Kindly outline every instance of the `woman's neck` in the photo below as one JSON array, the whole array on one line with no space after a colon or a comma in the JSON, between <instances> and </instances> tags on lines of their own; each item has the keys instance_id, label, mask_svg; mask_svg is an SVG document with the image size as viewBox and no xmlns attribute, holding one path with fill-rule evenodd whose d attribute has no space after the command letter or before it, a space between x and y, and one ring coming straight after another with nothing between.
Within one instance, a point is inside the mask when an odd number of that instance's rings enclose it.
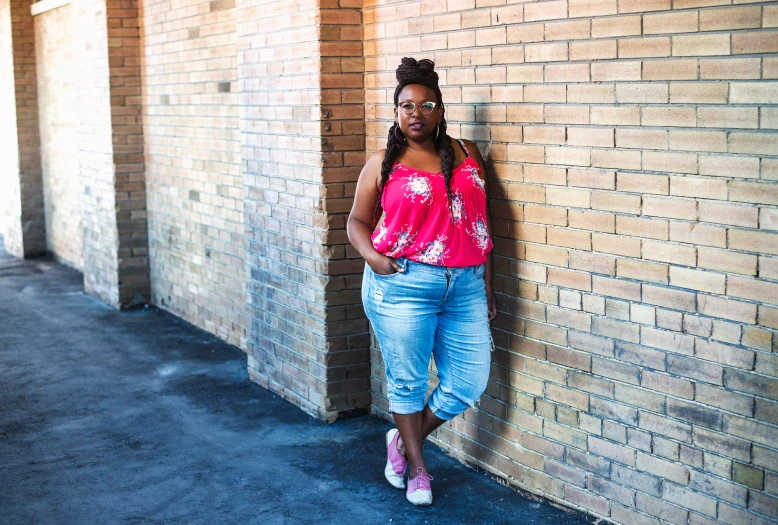
<instances>
[{"instance_id":1,"label":"woman's neck","mask_svg":"<svg viewBox=\"0 0 778 525\"><path fill-rule=\"evenodd\" d=\"M407 139L405 144L406 150L412 153L437 153L437 148L434 141L430 138L420 143L417 143Z\"/></svg>"}]
</instances>

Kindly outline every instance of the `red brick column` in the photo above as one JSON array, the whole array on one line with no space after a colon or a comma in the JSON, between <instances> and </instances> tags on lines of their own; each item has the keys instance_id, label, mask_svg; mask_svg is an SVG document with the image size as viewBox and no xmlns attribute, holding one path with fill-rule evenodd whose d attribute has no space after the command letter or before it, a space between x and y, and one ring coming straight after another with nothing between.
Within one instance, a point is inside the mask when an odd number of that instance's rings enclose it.
<instances>
[{"instance_id":1,"label":"red brick column","mask_svg":"<svg viewBox=\"0 0 778 525\"><path fill-rule=\"evenodd\" d=\"M46 253L46 242L41 172L35 51L33 19L30 10L31 0L13 0L0 5L0 84L2 111L0 155L0 168L3 172L0 184L0 198L5 201L0 209L5 211L6 217L0 221L0 234L4 235L5 248L13 255L21 257Z\"/></svg>"},{"instance_id":2,"label":"red brick column","mask_svg":"<svg viewBox=\"0 0 778 525\"><path fill-rule=\"evenodd\" d=\"M107 19L113 156L115 171L116 217L119 243L118 250L119 299L121 306L129 306L148 301L150 296L145 174L142 123L141 72L138 0L109 0L106 4Z\"/></svg>"},{"instance_id":3,"label":"red brick column","mask_svg":"<svg viewBox=\"0 0 778 525\"><path fill-rule=\"evenodd\" d=\"M328 394L333 407L340 412L370 406L370 370L369 357L370 337L361 302L361 280L364 262L347 240L345 224L352 203L357 180L365 159L364 84L363 34L362 27L361 0L330 0L320 3L320 33L322 113L321 125L323 158L322 182L323 202L328 217L325 247L329 255L329 285L324 292L328 309Z\"/></svg>"}]
</instances>

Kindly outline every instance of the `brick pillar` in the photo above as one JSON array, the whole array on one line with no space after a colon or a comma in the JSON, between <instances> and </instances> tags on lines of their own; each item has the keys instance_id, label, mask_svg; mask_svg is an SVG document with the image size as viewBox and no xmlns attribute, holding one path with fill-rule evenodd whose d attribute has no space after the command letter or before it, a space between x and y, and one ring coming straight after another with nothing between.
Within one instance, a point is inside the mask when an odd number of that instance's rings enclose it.
<instances>
[{"instance_id":1,"label":"brick pillar","mask_svg":"<svg viewBox=\"0 0 778 525\"><path fill-rule=\"evenodd\" d=\"M4 235L5 248L13 255L23 257L45 253L47 248L46 241L41 170L34 31L33 20L30 10L31 0L14 0L0 4L0 94L1 136L0 151L0 197L4 201L0 206L6 217L0 221L0 234Z\"/></svg>"},{"instance_id":2,"label":"brick pillar","mask_svg":"<svg viewBox=\"0 0 778 525\"><path fill-rule=\"evenodd\" d=\"M341 413L370 406L370 336L361 301L361 280L365 262L348 241L345 229L347 217L352 205L357 179L365 162L364 73L362 18L362 0L320 0L321 105L321 123L323 159L322 188L323 208L327 215L327 234L324 248L329 257L328 268L329 281L324 293L327 309L328 357L328 397L333 409Z\"/></svg>"},{"instance_id":3,"label":"brick pillar","mask_svg":"<svg viewBox=\"0 0 778 525\"><path fill-rule=\"evenodd\" d=\"M137 4L134 0L75 0L74 61L78 64L79 144L79 162L85 189L83 204L85 290L115 307L127 307L146 302L149 296L148 255L142 128L140 120L141 110L139 39Z\"/></svg>"},{"instance_id":4,"label":"brick pillar","mask_svg":"<svg viewBox=\"0 0 778 525\"><path fill-rule=\"evenodd\" d=\"M138 13L138 0L110 0L106 3L107 16L109 64L113 150L113 159L115 170L116 217L119 243L118 251L119 301L122 306L130 306L148 301L150 296L147 216L143 134L141 118L142 106L140 47L140 31Z\"/></svg>"},{"instance_id":5,"label":"brick pillar","mask_svg":"<svg viewBox=\"0 0 778 525\"><path fill-rule=\"evenodd\" d=\"M359 166L364 159L362 93L361 24L358 6L345 6L349 2L302 0L288 3L271 0L244 0L238 4L239 68L241 99L242 168L246 190L245 213L250 328L247 335L250 377L323 420L332 421L344 412L369 406L369 383L367 322L360 307L358 274L362 268L361 261L347 259L345 221ZM354 43L334 43L343 35Z\"/></svg>"}]
</instances>

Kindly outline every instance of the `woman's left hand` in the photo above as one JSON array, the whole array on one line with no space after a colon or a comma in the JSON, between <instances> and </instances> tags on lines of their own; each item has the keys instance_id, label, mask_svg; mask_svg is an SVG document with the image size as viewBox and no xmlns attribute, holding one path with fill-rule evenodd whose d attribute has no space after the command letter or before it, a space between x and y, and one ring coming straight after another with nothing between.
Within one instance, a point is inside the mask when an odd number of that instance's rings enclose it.
<instances>
[{"instance_id":1,"label":"woman's left hand","mask_svg":"<svg viewBox=\"0 0 778 525\"><path fill-rule=\"evenodd\" d=\"M496 317L497 313L497 305L495 293L491 287L486 287L486 291L488 310L488 320L491 321Z\"/></svg>"}]
</instances>

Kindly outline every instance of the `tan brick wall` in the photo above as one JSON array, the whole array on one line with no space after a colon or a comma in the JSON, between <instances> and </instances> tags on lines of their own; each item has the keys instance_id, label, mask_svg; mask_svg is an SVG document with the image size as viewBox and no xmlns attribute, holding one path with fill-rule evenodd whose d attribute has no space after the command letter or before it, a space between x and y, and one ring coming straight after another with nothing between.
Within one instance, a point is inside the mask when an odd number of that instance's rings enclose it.
<instances>
[{"instance_id":1,"label":"tan brick wall","mask_svg":"<svg viewBox=\"0 0 778 525\"><path fill-rule=\"evenodd\" d=\"M5 217L5 226L0 232L4 237L5 248L11 253L19 257L44 253L46 249L46 241L41 174L35 59L35 49L33 19L30 10L31 0L14 0L0 3L0 65L0 79L3 89L2 103L4 117L1 121L0 168L4 174L0 179L0 209Z\"/></svg>"},{"instance_id":2,"label":"tan brick wall","mask_svg":"<svg viewBox=\"0 0 778 525\"><path fill-rule=\"evenodd\" d=\"M13 57L13 42L11 38L11 2L5 2L0 7L0 93L4 94L0 99L0 115L14 115L16 111L16 98L14 92ZM0 171L7 174L16 169L19 153L16 134L16 119L5 118L0 121ZM5 176L0 179L0 235L6 235L18 198L19 186L17 181L9 176Z\"/></svg>"},{"instance_id":3,"label":"tan brick wall","mask_svg":"<svg viewBox=\"0 0 778 525\"><path fill-rule=\"evenodd\" d=\"M149 210L149 240L151 259L152 299L154 303L240 347L245 349L246 305L244 254L243 182L240 172L241 151L238 118L238 88L236 10L234 1L189 1L172 5L166 1L145 2L143 12L143 114Z\"/></svg>"},{"instance_id":4,"label":"tan brick wall","mask_svg":"<svg viewBox=\"0 0 778 525\"><path fill-rule=\"evenodd\" d=\"M359 283L355 276L363 266L357 259L346 260L345 217L349 209L354 180L363 161L361 131L363 118L359 3L351 1L289 1L248 0L238 4L239 64L241 87L241 128L243 145L249 308L252 324L248 332L249 366L250 377L320 418L333 421L343 411L367 408L370 399L367 324L359 304Z\"/></svg>"},{"instance_id":5,"label":"tan brick wall","mask_svg":"<svg viewBox=\"0 0 778 525\"><path fill-rule=\"evenodd\" d=\"M55 255L57 259L79 270L83 270L81 214L81 202L83 187L79 176L76 137L76 113L73 69L71 31L72 25L70 4L34 17L38 92L40 141L48 251Z\"/></svg>"},{"instance_id":6,"label":"tan brick wall","mask_svg":"<svg viewBox=\"0 0 778 525\"><path fill-rule=\"evenodd\" d=\"M284 2L257 0L143 4L141 36L136 2L76 0L72 6L79 168L83 182L84 273L87 290L119 307L148 297L147 210L144 170L148 170L150 239L155 302L247 349L250 378L327 421L369 404L368 326L358 300L362 262L348 244L344 228L357 176L367 154L382 146L392 115L393 70L403 55L434 58L440 71L451 134L476 141L489 163L495 242L495 284L501 312L493 327L496 346L491 381L479 408L441 428L433 439L457 456L505 478L514 485L618 523L767 524L778 518L778 133L778 2L711 0L403 0L308 0ZM0 84L16 88L17 135L23 174L36 174L38 119L30 20L13 14L30 8L20 1L0 4L0 30L14 20L11 47L17 74L9 81L7 34L0 33ZM385 381L378 351L373 347L373 411L386 416Z\"/></svg>"},{"instance_id":7,"label":"tan brick wall","mask_svg":"<svg viewBox=\"0 0 778 525\"><path fill-rule=\"evenodd\" d=\"M11 18L10 1L0 5L0 93L4 93L0 98L0 115L15 115L16 110L15 103L13 65L13 51L11 33ZM18 153L16 118L5 118L0 120L0 172L7 173L17 171ZM11 178L7 175L0 178L0 235L5 235L14 215L13 211L17 206L18 196L18 177Z\"/></svg>"},{"instance_id":8,"label":"tan brick wall","mask_svg":"<svg viewBox=\"0 0 778 525\"><path fill-rule=\"evenodd\" d=\"M82 219L84 242L83 248L85 287L87 292L97 296L110 305L119 306L118 279L118 252L115 247L118 242L118 230L115 218L116 198L113 180L113 155L108 54L108 41L105 2L98 0L76 0L71 4L72 14L79 26L73 30L74 61L76 65L78 117L78 152L80 173L85 186Z\"/></svg>"},{"instance_id":9,"label":"tan brick wall","mask_svg":"<svg viewBox=\"0 0 778 525\"><path fill-rule=\"evenodd\" d=\"M85 290L118 309L148 302L149 292L147 227L141 110L140 51L137 2L133 0L75 0L71 6L76 25L73 30L74 59L78 82L76 86L78 111L78 157L82 181L85 187L82 201L84 276Z\"/></svg>"},{"instance_id":10,"label":"tan brick wall","mask_svg":"<svg viewBox=\"0 0 778 525\"><path fill-rule=\"evenodd\" d=\"M619 523L768 524L778 518L778 201L778 135L775 131L778 94L778 2L711 0L557 0L526 2L495 0L434 0L364 3L367 151L383 147L392 112L393 71L402 56L432 58L440 69L450 134L476 141L489 163L495 242L495 283L501 313L492 326L496 344L491 380L480 407L440 429L433 439L457 456L508 479L512 484ZM373 351L373 410L386 416L385 381L379 352Z\"/></svg>"},{"instance_id":11,"label":"tan brick wall","mask_svg":"<svg viewBox=\"0 0 778 525\"><path fill-rule=\"evenodd\" d=\"M248 314L253 323L247 334L249 374L253 380L303 408L306 412L317 415L324 402L324 370L320 363L320 351L325 347L323 290L315 271L320 267L319 246L312 227L321 174L320 115L318 84L318 35L315 26L317 12L314 0L290 2L289 6L266 0L248 0L238 3L239 66L242 98L240 113L244 165L242 169L246 193L245 205L248 281ZM319 213L320 227L327 226ZM308 243L297 240L308 237Z\"/></svg>"}]
</instances>

